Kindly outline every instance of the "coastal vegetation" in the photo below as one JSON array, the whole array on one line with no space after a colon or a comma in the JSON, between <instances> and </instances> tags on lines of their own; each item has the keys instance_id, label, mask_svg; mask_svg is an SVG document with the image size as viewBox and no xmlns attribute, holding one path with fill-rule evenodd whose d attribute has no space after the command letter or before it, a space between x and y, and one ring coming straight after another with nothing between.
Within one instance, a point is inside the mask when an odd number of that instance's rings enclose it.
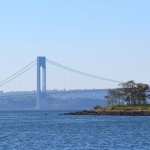
<instances>
[{"instance_id":1,"label":"coastal vegetation","mask_svg":"<svg viewBox=\"0 0 150 150\"><path fill-rule=\"evenodd\" d=\"M147 84L140 83L136 83L132 80L128 81L129 82L119 84L120 88L115 89L111 89L108 91L108 95L104 98L106 98L106 101L109 106L124 105L132 106L139 105L146 105L148 103L147 100L149 96L150 98L150 94L148 94L149 90L149 85Z\"/></svg>"},{"instance_id":2,"label":"coastal vegetation","mask_svg":"<svg viewBox=\"0 0 150 150\"><path fill-rule=\"evenodd\" d=\"M102 107L98 105L93 108L93 110L98 111L111 111L115 110L117 111L122 110L126 111L130 110L139 111L146 110L150 110L150 105L147 100L150 96L149 92L149 88L150 88L148 84L139 83L135 83L133 80L127 81L129 82L119 84L120 88L115 89L111 89L108 91L108 95L104 98L106 98L107 106Z\"/></svg>"},{"instance_id":3,"label":"coastal vegetation","mask_svg":"<svg viewBox=\"0 0 150 150\"><path fill-rule=\"evenodd\" d=\"M98 111L116 111L114 110L119 111L119 110L122 111L131 111L129 110L133 111L137 111L150 110L150 104L147 104L143 105L134 105L136 106L130 105L123 105L109 106L103 106L105 107L98 106L98 105L93 108L93 110Z\"/></svg>"}]
</instances>

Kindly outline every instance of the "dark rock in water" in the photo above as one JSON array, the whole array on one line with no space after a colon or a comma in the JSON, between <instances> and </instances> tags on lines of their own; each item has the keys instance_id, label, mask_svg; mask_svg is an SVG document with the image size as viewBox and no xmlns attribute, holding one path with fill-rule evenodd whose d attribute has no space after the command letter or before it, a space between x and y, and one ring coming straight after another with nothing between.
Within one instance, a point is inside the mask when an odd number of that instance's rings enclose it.
<instances>
[{"instance_id":1,"label":"dark rock in water","mask_svg":"<svg viewBox=\"0 0 150 150\"><path fill-rule=\"evenodd\" d=\"M45 115L47 115L46 113Z\"/></svg>"},{"instance_id":2,"label":"dark rock in water","mask_svg":"<svg viewBox=\"0 0 150 150\"><path fill-rule=\"evenodd\" d=\"M75 112L65 113L65 115L109 115L124 116L150 116L150 111L148 110L141 110L143 111L135 110L103 110L99 111L91 110L83 110L85 111L81 111Z\"/></svg>"}]
</instances>

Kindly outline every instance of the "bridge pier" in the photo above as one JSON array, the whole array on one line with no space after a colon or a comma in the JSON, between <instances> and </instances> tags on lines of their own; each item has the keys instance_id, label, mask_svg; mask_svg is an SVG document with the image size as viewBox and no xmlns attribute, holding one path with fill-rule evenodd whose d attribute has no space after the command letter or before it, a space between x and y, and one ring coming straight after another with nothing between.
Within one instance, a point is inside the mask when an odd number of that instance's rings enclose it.
<instances>
[{"instance_id":1,"label":"bridge pier","mask_svg":"<svg viewBox=\"0 0 150 150\"><path fill-rule=\"evenodd\" d=\"M37 92L36 105L36 109L40 109L40 101L45 98L46 90L46 57L37 57Z\"/></svg>"}]
</instances>

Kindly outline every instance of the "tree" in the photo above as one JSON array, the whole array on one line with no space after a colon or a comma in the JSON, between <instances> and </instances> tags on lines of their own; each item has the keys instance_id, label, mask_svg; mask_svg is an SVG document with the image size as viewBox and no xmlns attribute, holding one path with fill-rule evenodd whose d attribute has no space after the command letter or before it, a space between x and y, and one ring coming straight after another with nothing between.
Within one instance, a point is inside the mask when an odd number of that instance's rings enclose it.
<instances>
[{"instance_id":1,"label":"tree","mask_svg":"<svg viewBox=\"0 0 150 150\"><path fill-rule=\"evenodd\" d=\"M111 89L108 91L108 95L105 97L107 101L107 104L110 105L121 105L125 103L122 101L122 98L123 96L120 89L119 88L117 89Z\"/></svg>"},{"instance_id":2,"label":"tree","mask_svg":"<svg viewBox=\"0 0 150 150\"><path fill-rule=\"evenodd\" d=\"M147 97L150 96L150 95L146 94L146 93L149 89L149 85L147 84L140 83L136 83L132 80L128 81L129 82L119 84L120 87L121 85L121 88L113 89L112 89L108 91L108 95L105 97L108 105L135 105L146 104L147 102Z\"/></svg>"}]
</instances>

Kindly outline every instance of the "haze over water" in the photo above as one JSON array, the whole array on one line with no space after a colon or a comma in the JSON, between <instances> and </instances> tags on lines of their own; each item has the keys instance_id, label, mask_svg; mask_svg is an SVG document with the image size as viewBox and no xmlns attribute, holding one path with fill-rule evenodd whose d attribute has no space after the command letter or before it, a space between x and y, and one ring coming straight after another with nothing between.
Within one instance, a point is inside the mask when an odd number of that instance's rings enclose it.
<instances>
[{"instance_id":1,"label":"haze over water","mask_svg":"<svg viewBox=\"0 0 150 150\"><path fill-rule=\"evenodd\" d=\"M150 124L150 117L143 117L111 116L75 116L59 115L65 112L59 111L0 111L0 149L3 150L51 150L106 150L149 150L149 146L150 142L149 140L150 136L150 132L149 128Z\"/></svg>"}]
</instances>

